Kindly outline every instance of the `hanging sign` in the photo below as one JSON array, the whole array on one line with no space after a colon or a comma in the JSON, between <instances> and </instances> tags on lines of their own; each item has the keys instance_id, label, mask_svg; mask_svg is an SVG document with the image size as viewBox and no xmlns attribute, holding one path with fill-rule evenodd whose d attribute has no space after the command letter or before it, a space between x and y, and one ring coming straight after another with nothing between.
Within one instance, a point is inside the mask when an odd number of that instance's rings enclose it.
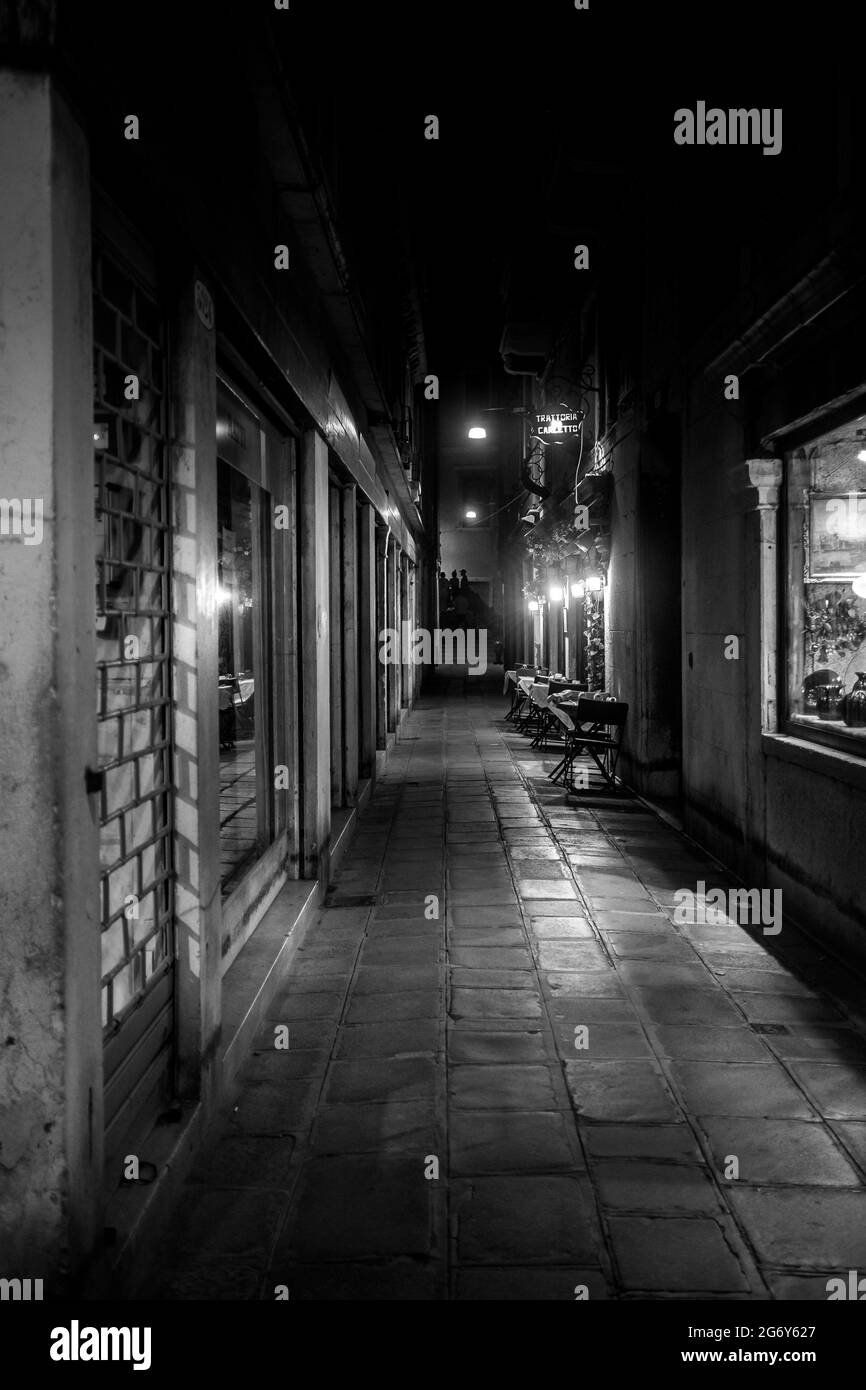
<instances>
[{"instance_id":1,"label":"hanging sign","mask_svg":"<svg viewBox=\"0 0 866 1390\"><path fill-rule=\"evenodd\" d=\"M580 412L566 411L559 413L548 413L536 415L536 432L540 437L579 433L583 417Z\"/></svg>"}]
</instances>

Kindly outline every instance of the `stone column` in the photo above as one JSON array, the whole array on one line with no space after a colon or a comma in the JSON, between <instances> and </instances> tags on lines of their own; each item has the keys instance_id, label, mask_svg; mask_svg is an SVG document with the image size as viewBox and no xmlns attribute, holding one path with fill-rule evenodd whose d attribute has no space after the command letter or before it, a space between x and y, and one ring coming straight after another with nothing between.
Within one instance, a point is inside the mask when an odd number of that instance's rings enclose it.
<instances>
[{"instance_id":1,"label":"stone column","mask_svg":"<svg viewBox=\"0 0 866 1390\"><path fill-rule=\"evenodd\" d=\"M216 391L215 329L204 321L195 305L212 304L207 284L193 273L180 300L174 321L173 388L178 435L172 444L173 558L172 604L174 721L176 905L177 954L178 1092L183 1099L201 1094L208 1116L216 1091L217 1038L221 1019L221 941L218 662Z\"/></svg>"},{"instance_id":2,"label":"stone column","mask_svg":"<svg viewBox=\"0 0 866 1390\"><path fill-rule=\"evenodd\" d=\"M359 691L359 734L358 738L359 776L363 778L374 777L377 740L377 702L378 642L376 583L376 535L375 512L371 505L364 503L360 508L358 530L359 537L358 558L358 669Z\"/></svg>"},{"instance_id":3,"label":"stone column","mask_svg":"<svg viewBox=\"0 0 866 1390\"><path fill-rule=\"evenodd\" d=\"M3 332L0 336L0 488L0 912L2 927L0 1089L0 1244L3 1277L43 1278L45 1299L63 1294L66 1279L95 1247L102 1231L102 1061L97 739L95 692L95 590L90 173L86 138L47 74L6 70L0 72L0 248Z\"/></svg>"},{"instance_id":4,"label":"stone column","mask_svg":"<svg viewBox=\"0 0 866 1390\"><path fill-rule=\"evenodd\" d=\"M358 686L358 640L359 636L356 485L347 483L341 491L342 522L343 668L342 676L344 721L344 796L347 805L354 805L357 799L358 781L359 719Z\"/></svg>"},{"instance_id":5,"label":"stone column","mask_svg":"<svg viewBox=\"0 0 866 1390\"><path fill-rule=\"evenodd\" d=\"M328 458L327 444L315 430L306 431L301 442L299 528L301 591L301 696L303 735L302 763L303 829L301 852L302 877L316 878L320 871L326 876L330 825L330 712Z\"/></svg>"},{"instance_id":6,"label":"stone column","mask_svg":"<svg viewBox=\"0 0 866 1390\"><path fill-rule=\"evenodd\" d=\"M409 662L410 653L402 649L404 623L410 631L413 624L413 614L410 607L409 558L404 552L400 558L399 584L400 588L401 679L400 684L400 707L406 709L411 703L411 666Z\"/></svg>"},{"instance_id":7,"label":"stone column","mask_svg":"<svg viewBox=\"0 0 866 1390\"><path fill-rule=\"evenodd\" d=\"M389 620L389 562L388 558L390 533L386 525L376 523L376 616L377 644L381 635L391 624ZM376 664L376 748L383 751L387 746L388 716L388 668L384 662L379 660L377 647Z\"/></svg>"},{"instance_id":8,"label":"stone column","mask_svg":"<svg viewBox=\"0 0 866 1390\"><path fill-rule=\"evenodd\" d=\"M342 520L341 489L330 483L329 489L328 512L330 541L329 552L330 667L330 787L332 808L342 807L344 800L344 741L343 730L344 718L343 707L344 695L342 675L344 636L345 632L341 585L342 574L341 539Z\"/></svg>"},{"instance_id":9,"label":"stone column","mask_svg":"<svg viewBox=\"0 0 866 1390\"><path fill-rule=\"evenodd\" d=\"M397 541L391 535L387 560L387 626L400 636L400 598L398 582L399 563ZM395 661L387 667L387 729L390 734L396 732L398 724L399 694L401 671L399 657L395 652Z\"/></svg>"}]
</instances>

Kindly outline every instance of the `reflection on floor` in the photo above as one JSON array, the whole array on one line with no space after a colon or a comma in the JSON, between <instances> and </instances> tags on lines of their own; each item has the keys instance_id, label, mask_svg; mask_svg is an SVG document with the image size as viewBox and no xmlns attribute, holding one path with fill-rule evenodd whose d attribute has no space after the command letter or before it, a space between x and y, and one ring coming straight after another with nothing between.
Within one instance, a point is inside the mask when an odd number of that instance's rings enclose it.
<instances>
[{"instance_id":1,"label":"reflection on floor","mask_svg":"<svg viewBox=\"0 0 866 1390\"><path fill-rule=\"evenodd\" d=\"M777 937L737 923L674 922L674 894L682 887L729 885L711 858L634 798L594 796L571 806L546 777L558 754L536 752L503 719L506 702L479 681L457 680L448 694L422 701L405 726L337 881L259 1035L238 1095L189 1183L153 1295L166 1298L274 1299L283 1288L292 1300L573 1300L580 1288L592 1299L827 1299L827 1279L866 1269L866 1056L862 983L786 923ZM287 1027L288 1050L274 1046Z\"/></svg>"},{"instance_id":2,"label":"reflection on floor","mask_svg":"<svg viewBox=\"0 0 866 1390\"><path fill-rule=\"evenodd\" d=\"M224 889L235 879L255 849L257 836L257 816L255 798L255 747L253 739L239 739L233 749L220 749L220 849L221 879Z\"/></svg>"}]
</instances>

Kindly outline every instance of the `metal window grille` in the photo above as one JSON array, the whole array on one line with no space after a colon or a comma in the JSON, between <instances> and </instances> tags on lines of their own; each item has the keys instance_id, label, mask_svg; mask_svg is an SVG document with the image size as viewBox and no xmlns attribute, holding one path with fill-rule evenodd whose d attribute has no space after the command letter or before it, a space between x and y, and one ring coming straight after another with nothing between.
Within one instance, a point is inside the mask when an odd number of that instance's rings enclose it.
<instances>
[{"instance_id":1,"label":"metal window grille","mask_svg":"<svg viewBox=\"0 0 866 1390\"><path fill-rule=\"evenodd\" d=\"M108 1038L171 970L174 958L170 690L170 557L165 335L163 318L156 300L102 248L97 249L94 270L94 422L97 576L97 691L99 762L103 776L100 839L102 947L102 1023Z\"/></svg>"}]
</instances>

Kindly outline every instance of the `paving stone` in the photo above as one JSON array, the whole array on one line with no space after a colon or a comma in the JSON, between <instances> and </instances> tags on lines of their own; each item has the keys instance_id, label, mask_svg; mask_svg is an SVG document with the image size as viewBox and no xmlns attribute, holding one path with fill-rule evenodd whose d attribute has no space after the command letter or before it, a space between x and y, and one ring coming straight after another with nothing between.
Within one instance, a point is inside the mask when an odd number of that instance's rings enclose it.
<instances>
[{"instance_id":1,"label":"paving stone","mask_svg":"<svg viewBox=\"0 0 866 1390\"><path fill-rule=\"evenodd\" d=\"M556 862L561 864L559 852L555 846L548 841L545 845L540 841L530 844L514 844L509 847L509 852L517 868L522 868L523 861L533 864L540 864L546 862Z\"/></svg>"},{"instance_id":2,"label":"paving stone","mask_svg":"<svg viewBox=\"0 0 866 1390\"><path fill-rule=\"evenodd\" d=\"M578 880L582 889L586 894L596 897L628 897L637 896L642 898L646 895L644 887L640 884L631 871L625 868L618 872L611 871L603 872L585 868L578 870Z\"/></svg>"},{"instance_id":3,"label":"paving stone","mask_svg":"<svg viewBox=\"0 0 866 1390\"><path fill-rule=\"evenodd\" d=\"M615 998L621 998L624 994L623 985L613 967L597 961L589 970L546 970L543 978L551 998L580 998L593 990L600 998L610 994Z\"/></svg>"},{"instance_id":4,"label":"paving stone","mask_svg":"<svg viewBox=\"0 0 866 1390\"><path fill-rule=\"evenodd\" d=\"M819 1275L801 1275L777 1273L769 1269L764 1271L764 1277L776 1300L785 1302L818 1301L828 1301L830 1276L827 1271ZM835 1277L848 1277L846 1274Z\"/></svg>"},{"instance_id":5,"label":"paving stone","mask_svg":"<svg viewBox=\"0 0 866 1390\"><path fill-rule=\"evenodd\" d=\"M564 1067L566 1081L577 1114L581 1120L602 1121L673 1122L679 1118L678 1108L661 1074L650 1062L634 1061L593 1060L585 1058L578 1061L567 1062Z\"/></svg>"},{"instance_id":6,"label":"paving stone","mask_svg":"<svg viewBox=\"0 0 866 1390\"><path fill-rule=\"evenodd\" d=\"M530 878L520 878L518 882L518 891L523 899L543 899L547 900L576 899L578 895L576 888L570 879Z\"/></svg>"},{"instance_id":7,"label":"paving stone","mask_svg":"<svg viewBox=\"0 0 866 1390\"><path fill-rule=\"evenodd\" d=\"M237 1258L257 1257L265 1260L273 1242L273 1235L287 1206L288 1200L286 1193L265 1191L232 1191L229 1201L226 1192L216 1189L200 1189L188 1185L184 1191L182 1222L175 1234L174 1243L177 1250L191 1252L201 1261L217 1256Z\"/></svg>"},{"instance_id":8,"label":"paving stone","mask_svg":"<svg viewBox=\"0 0 866 1390\"><path fill-rule=\"evenodd\" d=\"M460 945L452 947L450 954L450 963L454 966L483 970L496 969L521 970L527 972L532 970L532 958L527 946L513 947L486 946L482 947L467 947Z\"/></svg>"},{"instance_id":9,"label":"paving stone","mask_svg":"<svg viewBox=\"0 0 866 1390\"><path fill-rule=\"evenodd\" d=\"M703 1156L691 1130L686 1123L645 1126L629 1123L611 1125L589 1124L580 1127L583 1141L592 1158L649 1158L669 1160L678 1163L692 1163L701 1161Z\"/></svg>"},{"instance_id":10,"label":"paving stone","mask_svg":"<svg viewBox=\"0 0 866 1390\"><path fill-rule=\"evenodd\" d=\"M239 1134L220 1137L198 1161L187 1179L191 1185L205 1184L225 1189L230 1188L288 1189L290 1185L295 1143L294 1136L258 1136Z\"/></svg>"},{"instance_id":11,"label":"paving stone","mask_svg":"<svg viewBox=\"0 0 866 1390\"><path fill-rule=\"evenodd\" d=\"M474 906L476 907L453 906L449 901L448 908L448 922L455 927L466 927L474 929L484 926L522 928L522 919L518 908L503 905L496 907Z\"/></svg>"},{"instance_id":12,"label":"paving stone","mask_svg":"<svg viewBox=\"0 0 866 1390\"><path fill-rule=\"evenodd\" d=\"M743 1119L727 1116L723 1118L702 1118L701 1123L713 1153L719 1180L725 1182L724 1171L728 1156L735 1155L739 1164L737 1182L749 1184L796 1184L841 1186L861 1184L859 1176L834 1142L830 1133L821 1123L795 1120L771 1120L754 1117Z\"/></svg>"},{"instance_id":13,"label":"paving stone","mask_svg":"<svg viewBox=\"0 0 866 1390\"><path fill-rule=\"evenodd\" d=\"M764 1063L725 1063L676 1060L671 1065L673 1078L692 1114L748 1116L771 1118L813 1118L814 1112L806 1099L780 1066Z\"/></svg>"},{"instance_id":14,"label":"paving stone","mask_svg":"<svg viewBox=\"0 0 866 1390\"><path fill-rule=\"evenodd\" d=\"M698 991L685 994L680 991L663 988L642 987L634 989L634 998L640 1010L652 1022L670 1024L694 1023L703 1026L735 1027L742 1028L743 1018L736 1008L721 992Z\"/></svg>"},{"instance_id":15,"label":"paving stone","mask_svg":"<svg viewBox=\"0 0 866 1390\"><path fill-rule=\"evenodd\" d=\"M504 1261L516 1264L554 1263L597 1264L596 1224L585 1203L576 1179L567 1175L485 1176L466 1181L464 1191L454 1193L458 1233L457 1252L460 1262L500 1264Z\"/></svg>"},{"instance_id":16,"label":"paving stone","mask_svg":"<svg viewBox=\"0 0 866 1390\"><path fill-rule=\"evenodd\" d=\"M448 1055L450 1064L470 1063L481 1064L510 1064L524 1062L542 1062L546 1057L543 1034L539 1031L472 1031L461 1028L454 1028L449 1031L448 1044Z\"/></svg>"},{"instance_id":17,"label":"paving stone","mask_svg":"<svg viewBox=\"0 0 866 1390\"><path fill-rule=\"evenodd\" d=\"M618 958L639 960L644 959L697 966L706 980L708 988L719 988L711 973L700 964L690 946L678 938L671 932L665 935L652 932L632 931L615 931L606 936L609 947Z\"/></svg>"},{"instance_id":18,"label":"paving stone","mask_svg":"<svg viewBox=\"0 0 866 1390\"><path fill-rule=\"evenodd\" d=\"M337 1061L331 1064L323 1096L328 1103L356 1101L412 1100L416 1099L429 1100L433 1097L436 1079L436 1068L430 1059L423 1057L408 1058L364 1059Z\"/></svg>"},{"instance_id":19,"label":"paving stone","mask_svg":"<svg viewBox=\"0 0 866 1390\"><path fill-rule=\"evenodd\" d=\"M866 1039L851 1028L816 1025L790 1025L786 1033L771 1036L766 1040L775 1053L782 1058L829 1062L855 1061L862 1063L866 1062Z\"/></svg>"},{"instance_id":20,"label":"paving stone","mask_svg":"<svg viewBox=\"0 0 866 1390\"><path fill-rule=\"evenodd\" d=\"M276 1027L289 1026L289 1047L292 1052L321 1052L330 1053L337 1026L336 1018L330 1019L296 1020L289 1022L271 1019L265 1021L255 1035L252 1051L258 1052L273 1048Z\"/></svg>"},{"instance_id":21,"label":"paving stone","mask_svg":"<svg viewBox=\"0 0 866 1390\"><path fill-rule=\"evenodd\" d=\"M514 865L518 889L522 890L526 882L558 881L566 877L566 869L559 860L517 860ZM556 896L555 893L546 896Z\"/></svg>"},{"instance_id":22,"label":"paving stone","mask_svg":"<svg viewBox=\"0 0 866 1390\"><path fill-rule=\"evenodd\" d=\"M309 1120L318 1092L318 1082L314 1085L307 1080L278 1082L247 1082L231 1107L229 1121L232 1131L263 1135L274 1134L280 1135L295 1134Z\"/></svg>"},{"instance_id":23,"label":"paving stone","mask_svg":"<svg viewBox=\"0 0 866 1390\"><path fill-rule=\"evenodd\" d=\"M346 989L332 990L314 990L301 992L293 988L289 991L284 990L277 994L268 1007L268 1019L281 1023L304 1020L321 1019L336 1020L342 1011L346 993Z\"/></svg>"},{"instance_id":24,"label":"paving stone","mask_svg":"<svg viewBox=\"0 0 866 1390\"><path fill-rule=\"evenodd\" d=\"M601 946L595 941L553 941L541 940L538 945L539 960L542 969L584 972L610 969L610 963Z\"/></svg>"},{"instance_id":25,"label":"paving stone","mask_svg":"<svg viewBox=\"0 0 866 1390\"><path fill-rule=\"evenodd\" d=\"M546 900L534 899L527 899L524 905L526 911L534 919L549 917L561 918L563 914L573 912L577 915L585 915L585 909L582 903L559 899Z\"/></svg>"},{"instance_id":26,"label":"paving stone","mask_svg":"<svg viewBox=\"0 0 866 1390\"><path fill-rule=\"evenodd\" d=\"M481 927L476 929L468 928L451 928L448 935L451 952L456 948L471 948L488 949L492 947L516 947L525 949L526 939L524 932L518 928Z\"/></svg>"},{"instance_id":27,"label":"paving stone","mask_svg":"<svg viewBox=\"0 0 866 1390\"><path fill-rule=\"evenodd\" d=\"M160 1274L158 1284L140 1297L159 1300L247 1301L258 1299L264 1286L265 1276L262 1260L252 1261L229 1259L217 1256L210 1260L200 1260L188 1256L182 1266L167 1274L164 1269Z\"/></svg>"},{"instance_id":28,"label":"paving stone","mask_svg":"<svg viewBox=\"0 0 866 1390\"><path fill-rule=\"evenodd\" d=\"M866 1171L866 1122L856 1122L833 1121L830 1126L832 1130L841 1140L855 1161Z\"/></svg>"},{"instance_id":29,"label":"paving stone","mask_svg":"<svg viewBox=\"0 0 866 1390\"><path fill-rule=\"evenodd\" d=\"M363 1155L317 1159L304 1166L292 1219L278 1242L271 1262L274 1271L284 1262L298 1261L372 1259L382 1256L424 1256L430 1254L432 1234L431 1191L435 1185L424 1179L422 1155L376 1158Z\"/></svg>"},{"instance_id":30,"label":"paving stone","mask_svg":"<svg viewBox=\"0 0 866 1390\"><path fill-rule=\"evenodd\" d=\"M349 1025L413 1019L434 1019L439 1017L441 1010L439 991L425 990L393 993L358 995L352 997L343 1020Z\"/></svg>"},{"instance_id":31,"label":"paving stone","mask_svg":"<svg viewBox=\"0 0 866 1390\"><path fill-rule=\"evenodd\" d=\"M715 974L724 987L734 992L752 992L764 995L773 994L799 995L806 998L814 997L808 985L798 981L788 972L781 972L724 966L715 967Z\"/></svg>"},{"instance_id":32,"label":"paving stone","mask_svg":"<svg viewBox=\"0 0 866 1390\"><path fill-rule=\"evenodd\" d=\"M700 963L679 963L668 960L644 959L623 959L618 964L620 977L629 984L637 987L654 986L664 987L677 986L689 989L715 988L714 982L706 968Z\"/></svg>"},{"instance_id":33,"label":"paving stone","mask_svg":"<svg viewBox=\"0 0 866 1390\"><path fill-rule=\"evenodd\" d=\"M711 1214L722 1211L721 1203L711 1180L705 1170L699 1167L667 1163L656 1160L630 1160L604 1160L595 1164L593 1170L594 1179L602 1206L609 1211L654 1212L675 1215L692 1212Z\"/></svg>"},{"instance_id":34,"label":"paving stone","mask_svg":"<svg viewBox=\"0 0 866 1390\"><path fill-rule=\"evenodd\" d=\"M443 1141L436 1128L430 1103L426 1101L388 1101L372 1103L324 1105L319 1107L311 1145L317 1155L406 1151L422 1155L442 1149Z\"/></svg>"},{"instance_id":35,"label":"paving stone","mask_svg":"<svg viewBox=\"0 0 866 1390\"><path fill-rule=\"evenodd\" d=\"M571 1047L566 1050L569 1061L587 1057L597 1059L652 1058L652 1049L643 1030L637 1022L588 1022L571 1025ZM576 1028L585 1028L587 1033L575 1034ZM575 1045L579 1040L580 1048Z\"/></svg>"},{"instance_id":36,"label":"paving stone","mask_svg":"<svg viewBox=\"0 0 866 1390\"><path fill-rule=\"evenodd\" d=\"M828 1190L814 1187L738 1189L732 1185L729 1197L761 1259L773 1265L799 1266L808 1269L823 1268L842 1277L849 1269L866 1270L866 1191Z\"/></svg>"},{"instance_id":37,"label":"paving stone","mask_svg":"<svg viewBox=\"0 0 866 1390\"><path fill-rule=\"evenodd\" d=\"M546 939L595 939L592 927L588 920L581 916L567 916L545 917L530 917L530 931L536 937Z\"/></svg>"},{"instance_id":38,"label":"paving stone","mask_svg":"<svg viewBox=\"0 0 866 1390\"><path fill-rule=\"evenodd\" d=\"M622 1282L627 1289L650 1292L749 1293L749 1284L741 1264L733 1250L720 1223L712 1219L612 1216L607 1221Z\"/></svg>"},{"instance_id":39,"label":"paving stone","mask_svg":"<svg viewBox=\"0 0 866 1390\"><path fill-rule=\"evenodd\" d=\"M469 969L462 967L451 968L451 983L454 988L487 989L527 989L527 972L522 970L491 970Z\"/></svg>"},{"instance_id":40,"label":"paving stone","mask_svg":"<svg viewBox=\"0 0 866 1390\"><path fill-rule=\"evenodd\" d=\"M368 1057L396 1057L422 1053L434 1053L439 1046L439 1031L438 1022L435 1018L421 1019L353 1025L340 1028L334 1055L339 1060Z\"/></svg>"},{"instance_id":41,"label":"paving stone","mask_svg":"<svg viewBox=\"0 0 866 1390\"><path fill-rule=\"evenodd\" d=\"M593 914L594 919L600 929L605 932L639 932L643 934L651 933L657 935L669 936L672 931L672 925L669 918L660 913L651 913L644 911L613 911L594 909Z\"/></svg>"},{"instance_id":42,"label":"paving stone","mask_svg":"<svg viewBox=\"0 0 866 1390\"><path fill-rule=\"evenodd\" d=\"M768 1051L759 1037L746 1027L712 1027L702 1028L692 1025L665 1025L651 1024L648 1028L659 1053L664 1056L686 1060L726 1062L730 1061L761 1062L768 1060Z\"/></svg>"},{"instance_id":43,"label":"paving stone","mask_svg":"<svg viewBox=\"0 0 866 1390\"><path fill-rule=\"evenodd\" d=\"M359 959L360 968L386 970L393 967L408 967L412 968L424 965L435 965L439 960L441 937L439 929L434 929L423 939L413 938L408 940L366 941Z\"/></svg>"},{"instance_id":44,"label":"paving stone","mask_svg":"<svg viewBox=\"0 0 866 1390\"><path fill-rule=\"evenodd\" d=\"M280 1082L288 1080L306 1080L312 1082L317 1076L320 1080L327 1064L326 1053L296 1050L291 1048L292 1032L289 1026L288 1048L274 1046L274 1038L270 1038L268 1047L252 1052L240 1070L238 1076L239 1084L244 1085L248 1082Z\"/></svg>"},{"instance_id":45,"label":"paving stone","mask_svg":"<svg viewBox=\"0 0 866 1390\"><path fill-rule=\"evenodd\" d=\"M451 1119L449 1171L460 1175L516 1171L529 1172L572 1171L583 1164L577 1149L569 1144L563 1116L555 1111L538 1111L526 1112L510 1110L502 1112L479 1110L455 1111Z\"/></svg>"},{"instance_id":46,"label":"paving stone","mask_svg":"<svg viewBox=\"0 0 866 1390\"><path fill-rule=\"evenodd\" d=\"M502 1268L462 1267L457 1269L454 1298L459 1301L575 1301L575 1290L583 1285L591 1302L602 1301L610 1297L609 1289L600 1270L590 1268L580 1269L569 1266L547 1268L542 1266L522 1268L508 1267Z\"/></svg>"},{"instance_id":47,"label":"paving stone","mask_svg":"<svg viewBox=\"0 0 866 1390\"><path fill-rule=\"evenodd\" d=\"M854 1064L797 1061L790 1061L790 1068L795 1077L804 1088L819 1112L827 1118L843 1120L866 1120L866 1066Z\"/></svg>"},{"instance_id":48,"label":"paving stone","mask_svg":"<svg viewBox=\"0 0 866 1390\"><path fill-rule=\"evenodd\" d=\"M462 1109L490 1109L543 1110L556 1109L558 1098L548 1067L513 1063L508 1065L467 1065L453 1066L449 1072L448 1088L452 1103Z\"/></svg>"},{"instance_id":49,"label":"paving stone","mask_svg":"<svg viewBox=\"0 0 866 1390\"><path fill-rule=\"evenodd\" d=\"M360 995L404 992L408 991L427 990L435 991L439 981L439 972L436 965L367 966L365 956L365 964L358 970L353 983L353 999Z\"/></svg>"},{"instance_id":50,"label":"paving stone","mask_svg":"<svg viewBox=\"0 0 866 1390\"><path fill-rule=\"evenodd\" d=\"M467 989L459 988L452 991L450 1012L453 1019L468 1018L513 1018L536 1019L542 1017L542 1008L539 996L534 990Z\"/></svg>"},{"instance_id":51,"label":"paving stone","mask_svg":"<svg viewBox=\"0 0 866 1390\"><path fill-rule=\"evenodd\" d=\"M399 941L406 944L409 940L424 939L440 941L444 928L445 916L441 914L439 919L428 920L423 918L411 919L397 919L381 921L371 921L366 932L366 942L368 946L387 941Z\"/></svg>"},{"instance_id":52,"label":"paving stone","mask_svg":"<svg viewBox=\"0 0 866 1390\"><path fill-rule=\"evenodd\" d=\"M656 905L648 893L636 892L632 896L585 894L594 915L601 913L631 913L639 911L645 914L652 914L656 909Z\"/></svg>"},{"instance_id":53,"label":"paving stone","mask_svg":"<svg viewBox=\"0 0 866 1390\"><path fill-rule=\"evenodd\" d=\"M443 1274L432 1261L394 1259L385 1262L331 1263L315 1265L287 1264L283 1266L275 1265L268 1275L269 1297L273 1297L272 1289L277 1283L288 1287L290 1301L435 1301L446 1298Z\"/></svg>"},{"instance_id":54,"label":"paving stone","mask_svg":"<svg viewBox=\"0 0 866 1390\"><path fill-rule=\"evenodd\" d=\"M569 972L560 974L555 977L556 997L553 1002L554 1012L560 1016L572 1016L563 1013L563 1009L570 1008L574 1003L584 997L619 999L626 997L623 985L612 968L605 971ZM554 976L547 976L548 981L554 980Z\"/></svg>"},{"instance_id":55,"label":"paving stone","mask_svg":"<svg viewBox=\"0 0 866 1390\"><path fill-rule=\"evenodd\" d=\"M465 908L475 904L482 907L501 906L507 907L516 904L517 898L513 887L509 881L508 886L498 886L494 884L473 889L449 890L448 901L450 907Z\"/></svg>"}]
</instances>

